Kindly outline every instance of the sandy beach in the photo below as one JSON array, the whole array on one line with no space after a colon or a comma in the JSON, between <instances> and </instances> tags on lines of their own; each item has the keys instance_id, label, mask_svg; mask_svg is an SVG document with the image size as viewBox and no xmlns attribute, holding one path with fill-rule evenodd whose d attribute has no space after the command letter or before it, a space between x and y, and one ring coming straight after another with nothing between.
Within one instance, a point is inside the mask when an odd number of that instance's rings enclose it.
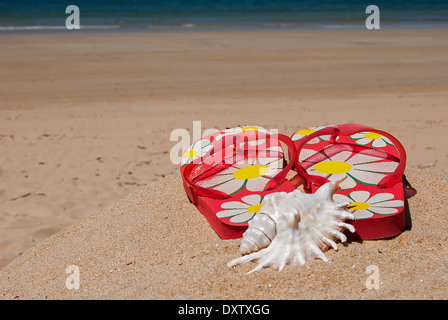
<instances>
[{"instance_id":1,"label":"sandy beach","mask_svg":"<svg viewBox=\"0 0 448 320\"><path fill-rule=\"evenodd\" d=\"M400 30L209 32L0 35L0 80L0 299L118 298L277 299L351 298L376 299L400 298L447 299L447 196L448 152L445 139L448 132L448 40L446 29ZM249 277L244 276L250 265L229 269L225 264L238 255L238 240L221 241L184 194L177 165L170 160L171 150L179 141L169 141L173 129L187 129L193 137L193 121L201 121L201 129L230 127L241 124L259 125L289 135L307 126L357 122L388 131L402 142L408 154L407 178L419 193L408 201L413 228L390 240L353 242L327 253L330 263L314 260L302 268L287 268L280 273L269 269ZM367 290L365 268L371 264L380 266L383 284L380 290ZM78 265L82 271L81 289L66 290L67 265Z\"/></svg>"},{"instance_id":2,"label":"sandy beach","mask_svg":"<svg viewBox=\"0 0 448 320\"><path fill-rule=\"evenodd\" d=\"M98 211L82 221L67 228L32 248L0 271L0 298L7 299L234 299L240 300L265 299L446 299L448 282L446 254L447 250L447 221L445 208L448 203L446 193L448 186L447 181L426 170L410 169L407 176L413 186L419 190L419 195L409 199L410 212L408 230L393 239L371 241L349 242L339 246L339 251L329 250L326 254L330 261L314 260L301 267L288 266L280 272L271 267L255 274L246 275L256 264L251 263L233 268L226 267L227 262L239 256L239 240L221 240L209 226L203 217L184 196L179 173L171 175L136 191L114 204L111 208ZM379 274L379 289L367 287L369 275L366 271L369 266L377 267ZM72 269L66 270L72 266L79 268L79 289L70 289Z\"/></svg>"}]
</instances>

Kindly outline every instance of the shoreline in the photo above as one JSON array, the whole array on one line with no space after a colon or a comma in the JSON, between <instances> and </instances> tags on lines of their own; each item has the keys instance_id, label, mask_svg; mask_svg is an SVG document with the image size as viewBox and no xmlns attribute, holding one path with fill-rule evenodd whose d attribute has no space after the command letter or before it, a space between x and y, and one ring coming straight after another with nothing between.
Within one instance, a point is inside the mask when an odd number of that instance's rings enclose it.
<instances>
[{"instance_id":1,"label":"shoreline","mask_svg":"<svg viewBox=\"0 0 448 320\"><path fill-rule=\"evenodd\" d=\"M235 25L196 25L187 23L183 25L168 26L148 26L144 27L132 26L110 25L81 25L81 29L77 30L67 30L64 25L32 26L0 26L0 36L9 35L40 35L63 34L138 34L147 33L151 34L156 33L199 33L204 32L208 33L219 32L273 32L322 31L365 31L376 32L392 30L444 30L448 29L448 22L444 23L434 23L430 22L426 23L403 23L387 25L382 25L380 30L367 30L362 20L360 23L347 25L327 24L307 24L302 26L286 25L243 25L239 26Z\"/></svg>"}]
</instances>

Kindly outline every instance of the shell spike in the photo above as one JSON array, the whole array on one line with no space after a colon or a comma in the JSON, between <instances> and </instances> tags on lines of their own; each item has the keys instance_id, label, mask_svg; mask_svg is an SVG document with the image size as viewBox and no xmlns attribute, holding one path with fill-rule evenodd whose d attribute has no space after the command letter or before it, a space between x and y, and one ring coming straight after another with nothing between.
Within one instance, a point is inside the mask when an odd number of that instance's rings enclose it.
<instances>
[{"instance_id":1,"label":"shell spike","mask_svg":"<svg viewBox=\"0 0 448 320\"><path fill-rule=\"evenodd\" d=\"M329 182L320 187L315 193L316 197L317 196L325 197L332 201L332 196L338 191L340 190L340 186L342 182L346 179L347 179L347 176L346 176L340 180L333 182Z\"/></svg>"},{"instance_id":2,"label":"shell spike","mask_svg":"<svg viewBox=\"0 0 448 320\"><path fill-rule=\"evenodd\" d=\"M352 233L356 232L355 231L355 229L353 225L347 223L341 222L338 224L341 228L342 227L348 230Z\"/></svg>"},{"instance_id":3,"label":"shell spike","mask_svg":"<svg viewBox=\"0 0 448 320\"><path fill-rule=\"evenodd\" d=\"M326 262L328 262L328 259L324 253L316 246L315 246L311 248L310 253L310 257L315 257L320 259Z\"/></svg>"},{"instance_id":4,"label":"shell spike","mask_svg":"<svg viewBox=\"0 0 448 320\"><path fill-rule=\"evenodd\" d=\"M330 245L333 249L337 251L338 250L338 246L337 246L336 242L326 237L324 237L323 240L323 242L327 244L328 245Z\"/></svg>"},{"instance_id":5,"label":"shell spike","mask_svg":"<svg viewBox=\"0 0 448 320\"><path fill-rule=\"evenodd\" d=\"M347 210L350 204L349 202L344 202L346 203L340 203L335 206L336 209Z\"/></svg>"},{"instance_id":6,"label":"shell spike","mask_svg":"<svg viewBox=\"0 0 448 320\"><path fill-rule=\"evenodd\" d=\"M345 177L333 183L335 183L335 189L334 193L340 190L341 187L340 186L348 177L346 174Z\"/></svg>"}]
</instances>

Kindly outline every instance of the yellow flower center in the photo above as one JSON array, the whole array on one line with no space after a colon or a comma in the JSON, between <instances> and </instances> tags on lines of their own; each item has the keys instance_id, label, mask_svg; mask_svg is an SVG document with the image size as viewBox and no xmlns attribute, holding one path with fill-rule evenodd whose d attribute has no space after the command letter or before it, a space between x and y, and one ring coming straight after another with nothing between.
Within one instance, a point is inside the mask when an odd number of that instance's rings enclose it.
<instances>
[{"instance_id":1,"label":"yellow flower center","mask_svg":"<svg viewBox=\"0 0 448 320\"><path fill-rule=\"evenodd\" d=\"M315 129L311 129L309 128L307 129L302 129L295 132L300 135L307 136L317 131Z\"/></svg>"},{"instance_id":2,"label":"yellow flower center","mask_svg":"<svg viewBox=\"0 0 448 320\"><path fill-rule=\"evenodd\" d=\"M244 167L239 169L233 173L233 177L236 179L250 179L257 178L264 175L269 172L269 167L268 167L264 165L252 165L250 166Z\"/></svg>"},{"instance_id":3,"label":"yellow flower center","mask_svg":"<svg viewBox=\"0 0 448 320\"><path fill-rule=\"evenodd\" d=\"M192 158L198 155L199 152L196 150L188 150L183 154L183 158Z\"/></svg>"},{"instance_id":4,"label":"yellow flower center","mask_svg":"<svg viewBox=\"0 0 448 320\"><path fill-rule=\"evenodd\" d=\"M374 140L377 139L381 138L382 136L380 134L372 132L368 132L364 134L365 138Z\"/></svg>"},{"instance_id":5,"label":"yellow flower center","mask_svg":"<svg viewBox=\"0 0 448 320\"><path fill-rule=\"evenodd\" d=\"M261 208L262 204L255 204L257 205L253 205L248 208L247 207L247 211L254 213L260 212L259 211Z\"/></svg>"},{"instance_id":6,"label":"yellow flower center","mask_svg":"<svg viewBox=\"0 0 448 320\"><path fill-rule=\"evenodd\" d=\"M339 161L324 161L319 163L315 164L315 169L320 172L322 173L329 174L341 174L349 172L352 168L353 167L349 164L345 162Z\"/></svg>"},{"instance_id":7,"label":"yellow flower center","mask_svg":"<svg viewBox=\"0 0 448 320\"><path fill-rule=\"evenodd\" d=\"M363 202L352 202L354 203L350 203L350 204L347 208L351 210L359 210L368 209L370 206L370 204Z\"/></svg>"},{"instance_id":8,"label":"yellow flower center","mask_svg":"<svg viewBox=\"0 0 448 320\"><path fill-rule=\"evenodd\" d=\"M247 126L249 127L245 127L239 130L241 131L238 132L250 131L248 130L258 131L258 128L253 126Z\"/></svg>"}]
</instances>

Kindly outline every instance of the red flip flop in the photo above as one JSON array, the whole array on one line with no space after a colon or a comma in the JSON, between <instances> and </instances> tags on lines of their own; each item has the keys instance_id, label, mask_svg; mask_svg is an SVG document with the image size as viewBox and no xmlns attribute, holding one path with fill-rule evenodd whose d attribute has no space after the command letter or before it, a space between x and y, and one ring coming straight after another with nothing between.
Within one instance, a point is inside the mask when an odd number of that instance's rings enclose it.
<instances>
[{"instance_id":1,"label":"red flip flop","mask_svg":"<svg viewBox=\"0 0 448 320\"><path fill-rule=\"evenodd\" d=\"M225 130L203 138L193 144L183 155L187 158L192 156L197 158L184 161L180 168L183 181L184 188L190 200L206 218L217 234L223 239L231 239L240 238L248 226L248 222L260 209L263 198L268 194L275 192L291 192L296 188L286 177L293 165L296 157L296 149L290 138L284 135L270 134L265 128L245 126ZM289 163L286 161L280 141L287 146Z\"/></svg>"},{"instance_id":2,"label":"red flip flop","mask_svg":"<svg viewBox=\"0 0 448 320\"><path fill-rule=\"evenodd\" d=\"M357 239L378 239L391 237L399 234L405 229L405 218L403 182L403 175L406 164L406 153L401 143L389 133L359 124L346 124L337 126L315 127L300 130L293 134L292 138L297 149L297 157L295 161L295 169L305 181L306 187L310 192L314 192L322 185L329 181L336 181L346 178L341 184L341 190L334 195L334 200L342 203L351 202L349 209L353 210L355 218L351 223L355 226L356 233L347 233L348 238Z\"/></svg>"}]
</instances>

